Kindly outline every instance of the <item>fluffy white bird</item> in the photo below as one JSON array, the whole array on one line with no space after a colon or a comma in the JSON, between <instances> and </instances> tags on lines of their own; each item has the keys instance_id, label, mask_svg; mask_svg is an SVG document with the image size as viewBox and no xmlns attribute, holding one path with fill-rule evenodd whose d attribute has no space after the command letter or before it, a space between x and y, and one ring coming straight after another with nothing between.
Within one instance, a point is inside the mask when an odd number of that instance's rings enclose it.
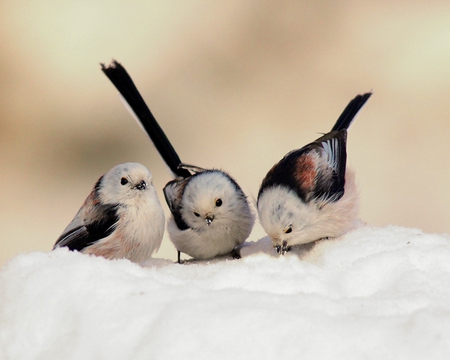
<instances>
[{"instance_id":1,"label":"fluffy white bird","mask_svg":"<svg viewBox=\"0 0 450 360\"><path fill-rule=\"evenodd\" d=\"M271 169L263 180L258 194L257 205L258 214L262 227L271 238L274 246L280 254L284 254L291 246L309 243L323 238L338 237L349 231L357 219L358 209L358 194L353 173L346 168L346 150L347 130L356 115L372 94L366 93L355 97L347 106L330 132L298 150L291 151Z\"/></svg>"},{"instance_id":2,"label":"fluffy white bird","mask_svg":"<svg viewBox=\"0 0 450 360\"><path fill-rule=\"evenodd\" d=\"M168 223L169 236L178 251L178 259L180 263L180 252L187 254L196 259L207 259L222 255L232 254L234 258L239 258L239 247L247 238L250 234L254 223L254 217L246 197L242 190L233 178L223 171L217 170L207 170L197 167L183 164L151 112L125 69L115 61L106 68L102 63L102 70L115 86L124 99L134 117L152 140L155 146L173 174L175 178L166 185L164 189L165 198L172 215Z\"/></svg>"},{"instance_id":3,"label":"fluffy white bird","mask_svg":"<svg viewBox=\"0 0 450 360\"><path fill-rule=\"evenodd\" d=\"M114 167L100 178L74 218L56 242L53 249L60 247L67 247L71 250L77 250L83 253L96 255L111 259L125 258L137 263L147 260L153 253L159 249L163 236L165 223L164 213L152 182L152 175L146 167L138 163L124 163Z\"/></svg>"}]
</instances>

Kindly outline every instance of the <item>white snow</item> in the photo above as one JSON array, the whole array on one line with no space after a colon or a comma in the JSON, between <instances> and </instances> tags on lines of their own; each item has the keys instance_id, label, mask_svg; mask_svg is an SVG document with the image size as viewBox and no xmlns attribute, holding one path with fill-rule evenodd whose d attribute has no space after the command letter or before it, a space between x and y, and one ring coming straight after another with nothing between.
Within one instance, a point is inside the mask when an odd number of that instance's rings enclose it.
<instances>
[{"instance_id":1,"label":"white snow","mask_svg":"<svg viewBox=\"0 0 450 360\"><path fill-rule=\"evenodd\" d=\"M341 238L321 241L312 246L296 249L283 257L276 256L267 237L249 244L241 251L244 256L241 260L220 259L208 262L189 262L181 265L160 259L152 259L143 268L126 260L110 261L60 249L49 253L39 252L18 255L2 268L0 274L0 359L304 359L445 359L450 357L450 236L425 234L419 230L392 226L383 228L363 226Z\"/></svg>"}]
</instances>

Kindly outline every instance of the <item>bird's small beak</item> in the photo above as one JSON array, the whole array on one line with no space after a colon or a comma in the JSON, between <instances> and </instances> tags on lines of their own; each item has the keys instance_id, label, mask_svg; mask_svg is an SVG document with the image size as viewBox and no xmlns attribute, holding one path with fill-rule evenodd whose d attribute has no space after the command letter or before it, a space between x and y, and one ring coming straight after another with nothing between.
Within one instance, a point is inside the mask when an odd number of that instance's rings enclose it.
<instances>
[{"instance_id":1,"label":"bird's small beak","mask_svg":"<svg viewBox=\"0 0 450 360\"><path fill-rule=\"evenodd\" d=\"M212 214L210 214L208 213L205 219L206 222L209 227L214 219L214 215Z\"/></svg>"},{"instance_id":2,"label":"bird's small beak","mask_svg":"<svg viewBox=\"0 0 450 360\"><path fill-rule=\"evenodd\" d=\"M141 190L145 190L147 188L147 184L143 179L141 182L136 185L135 186L136 189Z\"/></svg>"},{"instance_id":3,"label":"bird's small beak","mask_svg":"<svg viewBox=\"0 0 450 360\"><path fill-rule=\"evenodd\" d=\"M279 244L275 246L277 253L283 255L291 250L291 247L287 245L287 241L283 241L282 245L279 245Z\"/></svg>"}]
</instances>

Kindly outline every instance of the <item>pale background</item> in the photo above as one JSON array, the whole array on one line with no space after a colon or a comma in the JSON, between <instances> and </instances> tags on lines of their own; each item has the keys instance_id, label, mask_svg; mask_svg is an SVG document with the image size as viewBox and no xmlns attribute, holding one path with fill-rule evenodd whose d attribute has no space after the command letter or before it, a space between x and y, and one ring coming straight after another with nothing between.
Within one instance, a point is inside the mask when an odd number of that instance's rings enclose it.
<instances>
[{"instance_id":1,"label":"pale background","mask_svg":"<svg viewBox=\"0 0 450 360\"><path fill-rule=\"evenodd\" d=\"M347 102L358 93L374 90L374 94L350 130L348 146L349 163L355 170L361 193L361 219L375 225L393 224L418 228L431 233L450 232L448 216L450 165L449 120L450 100L450 4L446 1L307 1L291 0L272 2L234 0L225 2L195 1L21 1L3 0L0 6L0 191L1 205L0 265L17 253L38 250L49 251L62 231L72 218L100 175L122 161L139 161L151 169L162 202L162 188L170 176L150 141L122 106L112 85L100 70L99 63L116 59L125 66L183 160L200 166L221 168L228 171L250 196L256 197L260 181L271 166L287 152L304 145L330 129ZM175 250L166 238L157 257L175 258ZM264 234L258 226L249 240L256 240Z\"/></svg>"}]
</instances>

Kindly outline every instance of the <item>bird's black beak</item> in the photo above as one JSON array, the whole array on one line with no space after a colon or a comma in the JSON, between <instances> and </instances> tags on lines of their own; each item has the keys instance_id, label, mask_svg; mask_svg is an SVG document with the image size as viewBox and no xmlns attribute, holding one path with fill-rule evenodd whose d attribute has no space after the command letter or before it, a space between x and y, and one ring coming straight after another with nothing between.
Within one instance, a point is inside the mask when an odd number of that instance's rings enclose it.
<instances>
[{"instance_id":1,"label":"bird's black beak","mask_svg":"<svg viewBox=\"0 0 450 360\"><path fill-rule=\"evenodd\" d=\"M206 222L209 227L214 219L214 215L207 215L205 219Z\"/></svg>"},{"instance_id":2,"label":"bird's black beak","mask_svg":"<svg viewBox=\"0 0 450 360\"><path fill-rule=\"evenodd\" d=\"M135 187L137 190L141 190L141 191L146 189L147 188L147 184L143 179L142 181L135 186Z\"/></svg>"},{"instance_id":3,"label":"bird's black beak","mask_svg":"<svg viewBox=\"0 0 450 360\"><path fill-rule=\"evenodd\" d=\"M287 242L285 241L283 241L282 245L277 245L276 248L277 253L283 255L291 250L291 247L287 245Z\"/></svg>"}]
</instances>

